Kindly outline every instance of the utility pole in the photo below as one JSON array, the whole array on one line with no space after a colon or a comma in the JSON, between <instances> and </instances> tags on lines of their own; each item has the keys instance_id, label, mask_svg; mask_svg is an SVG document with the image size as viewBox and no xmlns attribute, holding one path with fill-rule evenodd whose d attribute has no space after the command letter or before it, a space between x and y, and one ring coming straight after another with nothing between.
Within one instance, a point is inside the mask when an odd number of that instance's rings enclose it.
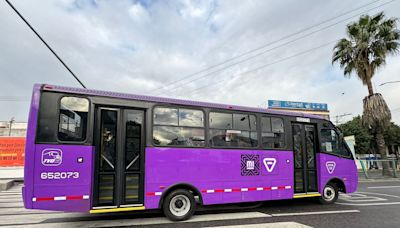
<instances>
[{"instance_id":1,"label":"utility pole","mask_svg":"<svg viewBox=\"0 0 400 228\"><path fill-rule=\"evenodd\" d=\"M15 120L13 116L9 122L9 136L11 136L12 125L14 121L15 123Z\"/></svg>"},{"instance_id":2,"label":"utility pole","mask_svg":"<svg viewBox=\"0 0 400 228\"><path fill-rule=\"evenodd\" d=\"M335 118L335 125L338 125L339 123L340 118L347 116L352 115L352 113L345 113L343 114L334 116Z\"/></svg>"}]
</instances>

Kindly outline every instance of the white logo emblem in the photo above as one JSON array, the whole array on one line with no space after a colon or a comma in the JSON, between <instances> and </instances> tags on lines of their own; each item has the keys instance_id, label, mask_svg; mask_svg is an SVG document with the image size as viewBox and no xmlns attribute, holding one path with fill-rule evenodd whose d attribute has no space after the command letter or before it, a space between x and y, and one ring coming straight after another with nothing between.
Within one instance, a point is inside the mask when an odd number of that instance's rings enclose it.
<instances>
[{"instance_id":1,"label":"white logo emblem","mask_svg":"<svg viewBox=\"0 0 400 228\"><path fill-rule=\"evenodd\" d=\"M247 161L246 164L246 169L249 170L254 170L255 163L253 162L255 161Z\"/></svg>"},{"instance_id":2,"label":"white logo emblem","mask_svg":"<svg viewBox=\"0 0 400 228\"><path fill-rule=\"evenodd\" d=\"M263 161L265 167L268 172L272 172L276 164L276 159L274 158L264 158Z\"/></svg>"},{"instance_id":3,"label":"white logo emblem","mask_svg":"<svg viewBox=\"0 0 400 228\"><path fill-rule=\"evenodd\" d=\"M45 166L59 166L62 162L62 151L59 149L44 149L42 152L41 163Z\"/></svg>"},{"instance_id":4,"label":"white logo emblem","mask_svg":"<svg viewBox=\"0 0 400 228\"><path fill-rule=\"evenodd\" d=\"M329 174L332 174L334 172L336 165L337 164L333 161L329 161L327 162L326 163L326 167Z\"/></svg>"}]
</instances>

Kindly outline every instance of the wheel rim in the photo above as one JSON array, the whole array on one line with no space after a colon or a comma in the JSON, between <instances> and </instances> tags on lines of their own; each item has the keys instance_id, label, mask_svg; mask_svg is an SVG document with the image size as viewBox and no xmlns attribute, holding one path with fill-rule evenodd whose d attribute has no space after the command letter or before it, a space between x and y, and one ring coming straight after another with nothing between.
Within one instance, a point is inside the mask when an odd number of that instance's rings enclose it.
<instances>
[{"instance_id":1,"label":"wheel rim","mask_svg":"<svg viewBox=\"0 0 400 228\"><path fill-rule=\"evenodd\" d=\"M169 208L171 213L175 216L176 216L180 217L185 215L190 211L191 203L188 197L184 195L177 195L172 198L169 204Z\"/></svg>"},{"instance_id":2,"label":"wheel rim","mask_svg":"<svg viewBox=\"0 0 400 228\"><path fill-rule=\"evenodd\" d=\"M323 194L324 199L327 201L332 201L335 197L336 193L334 188L330 186L326 186L324 189Z\"/></svg>"}]
</instances>

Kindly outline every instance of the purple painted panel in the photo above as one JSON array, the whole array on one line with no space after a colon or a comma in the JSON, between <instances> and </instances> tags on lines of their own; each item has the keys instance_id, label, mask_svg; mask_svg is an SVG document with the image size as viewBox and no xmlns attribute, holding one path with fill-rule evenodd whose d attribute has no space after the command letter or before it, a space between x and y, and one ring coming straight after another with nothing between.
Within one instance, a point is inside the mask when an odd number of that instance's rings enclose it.
<instances>
[{"instance_id":1,"label":"purple painted panel","mask_svg":"<svg viewBox=\"0 0 400 228\"><path fill-rule=\"evenodd\" d=\"M25 153L24 170L24 184L22 192L24 203L25 208L29 209L32 208L33 186L34 182L33 181L33 176L35 160L34 158L35 146L35 140L37 121L38 111L40 96L40 89L41 85L35 83L33 90L30 109L29 113L27 134L26 137Z\"/></svg>"},{"instance_id":2,"label":"purple painted panel","mask_svg":"<svg viewBox=\"0 0 400 228\"><path fill-rule=\"evenodd\" d=\"M221 149L166 148L146 148L145 168L145 205L147 209L157 208L163 191L165 191L171 186L180 183L186 183L192 185L201 192L204 205L216 204L283 199L293 198L293 151L245 150Z\"/></svg>"},{"instance_id":3,"label":"purple painted panel","mask_svg":"<svg viewBox=\"0 0 400 228\"><path fill-rule=\"evenodd\" d=\"M318 174L319 192L321 193L324 187L328 181L334 178L337 178L341 180L345 183L346 193L351 193L357 190L358 181L358 177L357 168L354 160L339 157L323 153L317 153L318 168L319 166Z\"/></svg>"},{"instance_id":4,"label":"purple painted panel","mask_svg":"<svg viewBox=\"0 0 400 228\"><path fill-rule=\"evenodd\" d=\"M93 169L94 147L90 146L62 145L48 145L40 144L36 145L34 161L35 161L35 169L33 174L34 178L34 184L33 197L24 199L27 201L33 201L33 209L41 209L61 211L71 211L88 212L91 208L91 203L93 175Z\"/></svg>"}]
</instances>

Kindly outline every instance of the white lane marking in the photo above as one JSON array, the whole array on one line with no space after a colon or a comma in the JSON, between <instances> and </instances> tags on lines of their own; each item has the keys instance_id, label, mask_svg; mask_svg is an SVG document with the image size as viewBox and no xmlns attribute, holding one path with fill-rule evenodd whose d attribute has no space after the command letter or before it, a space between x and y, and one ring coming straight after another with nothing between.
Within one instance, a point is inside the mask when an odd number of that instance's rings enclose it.
<instances>
[{"instance_id":1,"label":"white lane marking","mask_svg":"<svg viewBox=\"0 0 400 228\"><path fill-rule=\"evenodd\" d=\"M394 188L400 188L400 186L376 186L372 187L368 187L366 188L373 189L379 189Z\"/></svg>"},{"instance_id":2,"label":"white lane marking","mask_svg":"<svg viewBox=\"0 0 400 228\"><path fill-rule=\"evenodd\" d=\"M25 228L30 227L100 227L121 226L144 225L166 224L173 223L173 222L164 217L150 218L142 218L118 220L92 220L72 222L46 223L40 223L46 220L53 218L67 218L63 212L59 214L45 214L41 215L35 214L27 215L29 214L8 216L6 220L0 222L1 225L12 225L21 224L20 226ZM190 222L219 221L225 220L242 219L265 218L291 216L332 214L343 213L353 213L360 212L357 210L344 210L340 211L319 211L313 212L293 213L267 214L259 212L248 212L228 213L214 214L196 215L183 223ZM72 213L67 215L69 219L75 217L82 218L81 214ZM37 224L30 224L32 225L23 224L26 221L30 221ZM18 220L16 220L16 216L18 216Z\"/></svg>"},{"instance_id":3,"label":"white lane marking","mask_svg":"<svg viewBox=\"0 0 400 228\"><path fill-rule=\"evenodd\" d=\"M336 204L342 205L359 206L377 206L394 205L399 205L400 203L400 202L394 202L378 203L365 203L361 204L351 203L340 203L336 202Z\"/></svg>"},{"instance_id":4,"label":"white lane marking","mask_svg":"<svg viewBox=\"0 0 400 228\"><path fill-rule=\"evenodd\" d=\"M361 211L357 210L337 210L333 211L322 211L308 212L290 213L286 213L272 214L271 213L272 217L277 217L292 216L296 216L313 215L329 214L333 214L350 213L358 213Z\"/></svg>"},{"instance_id":5,"label":"white lane marking","mask_svg":"<svg viewBox=\"0 0 400 228\"><path fill-rule=\"evenodd\" d=\"M399 205L400 203L400 202L388 202L382 203L384 202L370 203L354 203L357 202L363 202L359 200L354 200L353 203L337 202L335 203L341 205L360 206L376 206L395 205ZM356 195L362 195L366 194L382 196L386 197L390 197L400 199L400 196L386 194L382 193L366 192L357 192ZM350 200L346 199L342 199L342 200L351 202ZM374 197L376 198L379 199L382 199L378 197ZM350 195L350 196L355 194L354 193ZM367 197L370 198L372 197ZM387 198L386 200L388 200ZM379 201L378 199L377 201ZM366 202L368 202L367 200ZM363 194L360 194L361 193Z\"/></svg>"},{"instance_id":6,"label":"white lane marking","mask_svg":"<svg viewBox=\"0 0 400 228\"><path fill-rule=\"evenodd\" d=\"M251 224L233 225L222 226L212 227L204 227L207 228L239 228L243 227L250 228L280 228L284 227L291 228L311 228L311 226L308 226L300 223L294 222L276 222L274 223L265 223Z\"/></svg>"},{"instance_id":7,"label":"white lane marking","mask_svg":"<svg viewBox=\"0 0 400 228\"><path fill-rule=\"evenodd\" d=\"M386 201L389 199L386 199L374 196L369 196L361 194L353 194L351 195L345 195L347 196L341 195L339 197L340 199L347 202L375 202L382 201Z\"/></svg>"},{"instance_id":8,"label":"white lane marking","mask_svg":"<svg viewBox=\"0 0 400 228\"><path fill-rule=\"evenodd\" d=\"M357 193L352 193L350 194L340 194L339 197L343 197L356 198L360 198L367 197L366 195Z\"/></svg>"},{"instance_id":9,"label":"white lane marking","mask_svg":"<svg viewBox=\"0 0 400 228\"><path fill-rule=\"evenodd\" d=\"M40 223L29 225L24 224L20 226L23 227L57 227L105 227L122 226L143 225L147 225L164 224L175 223L164 217L159 217L157 218L140 218L134 219L112 220L99 220L85 221L73 222L51 223ZM272 217L270 215L258 212L239 212L237 213L228 213L216 214L196 215L190 219L182 222L182 223L193 222L216 221L226 220L241 219L264 218ZM64 216L66 214L60 214ZM46 219L42 219L43 222Z\"/></svg>"},{"instance_id":10,"label":"white lane marking","mask_svg":"<svg viewBox=\"0 0 400 228\"><path fill-rule=\"evenodd\" d=\"M400 196L393 195L381 193L369 192L360 192L358 193L369 194L383 196L391 197L396 198L400 198Z\"/></svg>"}]
</instances>

